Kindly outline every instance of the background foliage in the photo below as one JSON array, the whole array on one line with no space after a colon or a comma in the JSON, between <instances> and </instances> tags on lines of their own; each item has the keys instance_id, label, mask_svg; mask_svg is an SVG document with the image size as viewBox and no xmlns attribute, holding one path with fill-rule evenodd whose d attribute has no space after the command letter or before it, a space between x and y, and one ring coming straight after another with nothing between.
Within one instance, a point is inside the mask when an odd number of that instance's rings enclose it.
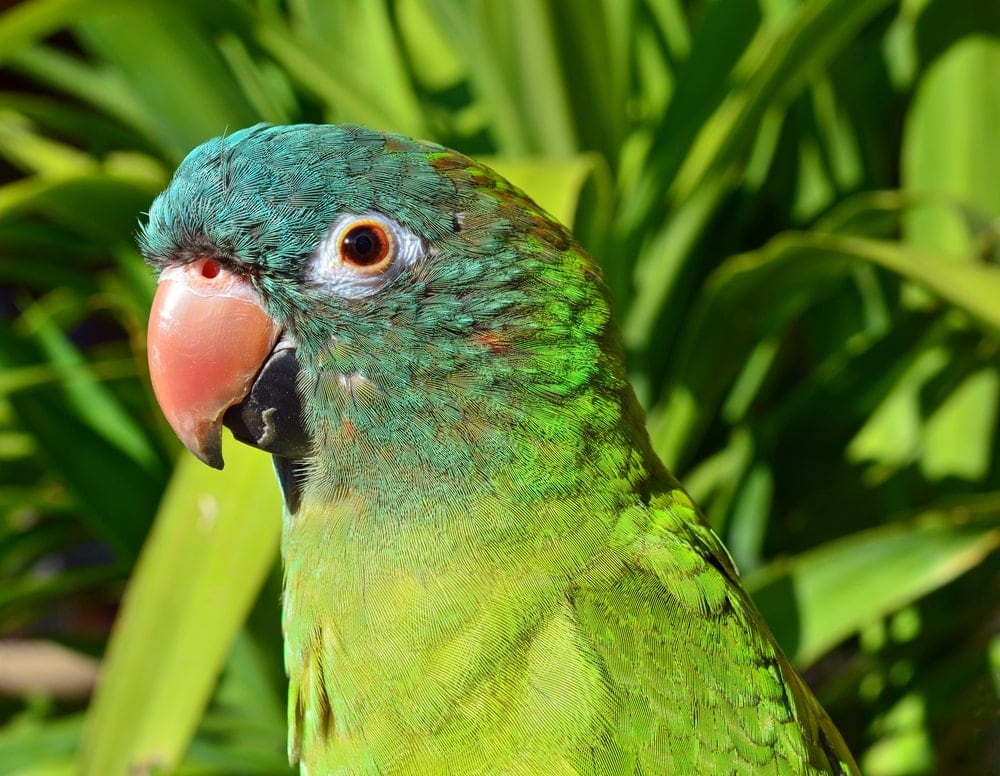
<instances>
[{"instance_id":1,"label":"background foliage","mask_svg":"<svg viewBox=\"0 0 1000 776\"><path fill-rule=\"evenodd\" d=\"M236 0L222 1L26 0L0 14L0 773L284 773L284 688L277 617L277 496L265 455L229 443L222 475L183 457L150 398L143 333L154 284L132 243L137 219L188 149L211 136L256 122L349 121L427 137L494 162L572 227L603 266L617 302L632 371L657 449L687 484L731 548L774 631L827 705L869 775L1000 773L1000 475L996 434L1000 376L1000 2L989 0ZM91 698L95 658L105 661L101 684ZM127 593L113 638L109 630L123 591Z\"/></svg>"}]
</instances>

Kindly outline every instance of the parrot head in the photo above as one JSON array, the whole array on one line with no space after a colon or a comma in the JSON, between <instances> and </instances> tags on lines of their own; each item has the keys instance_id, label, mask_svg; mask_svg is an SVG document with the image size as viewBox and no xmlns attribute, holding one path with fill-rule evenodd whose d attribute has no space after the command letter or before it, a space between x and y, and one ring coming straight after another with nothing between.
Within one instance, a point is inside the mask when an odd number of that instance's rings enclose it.
<instances>
[{"instance_id":1,"label":"parrot head","mask_svg":"<svg viewBox=\"0 0 1000 776\"><path fill-rule=\"evenodd\" d=\"M257 126L209 141L192 151L152 205L139 239L144 254L160 275L149 326L149 365L155 393L167 419L184 444L207 465L222 468L221 427L227 424L238 439L274 454L287 501L295 492L292 462L340 468L315 475L326 482L341 482L389 460L394 471L462 478L521 455L516 428L537 448L539 438L560 446L570 432L584 445L597 417L616 424L626 383L610 329L608 305L597 268L567 233L526 196L489 169L440 146L353 126L311 125ZM603 384L603 398L582 387Z\"/></svg>"}]
</instances>

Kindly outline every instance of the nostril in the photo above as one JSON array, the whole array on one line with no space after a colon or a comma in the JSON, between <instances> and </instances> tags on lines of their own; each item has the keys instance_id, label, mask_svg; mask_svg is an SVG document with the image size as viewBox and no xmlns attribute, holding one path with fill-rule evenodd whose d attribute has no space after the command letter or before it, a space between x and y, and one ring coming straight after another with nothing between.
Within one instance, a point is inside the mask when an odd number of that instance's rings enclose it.
<instances>
[{"instance_id":1,"label":"nostril","mask_svg":"<svg viewBox=\"0 0 1000 776\"><path fill-rule=\"evenodd\" d=\"M210 259L202 259L200 270L202 277L209 279L213 279L219 275L221 268L219 263Z\"/></svg>"}]
</instances>

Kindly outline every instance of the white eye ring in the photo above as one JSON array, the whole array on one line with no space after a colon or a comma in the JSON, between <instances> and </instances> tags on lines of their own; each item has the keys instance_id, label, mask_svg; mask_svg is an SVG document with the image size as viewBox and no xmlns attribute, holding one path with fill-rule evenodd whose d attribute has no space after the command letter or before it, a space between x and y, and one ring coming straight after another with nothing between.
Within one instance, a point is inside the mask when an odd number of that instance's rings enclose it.
<instances>
[{"instance_id":1,"label":"white eye ring","mask_svg":"<svg viewBox=\"0 0 1000 776\"><path fill-rule=\"evenodd\" d=\"M310 282L327 286L333 293L346 298L363 298L378 292L404 269L412 265L427 253L427 246L423 240L393 220L379 213L370 212L361 214L343 214L334 221L311 260L307 276Z\"/></svg>"}]
</instances>

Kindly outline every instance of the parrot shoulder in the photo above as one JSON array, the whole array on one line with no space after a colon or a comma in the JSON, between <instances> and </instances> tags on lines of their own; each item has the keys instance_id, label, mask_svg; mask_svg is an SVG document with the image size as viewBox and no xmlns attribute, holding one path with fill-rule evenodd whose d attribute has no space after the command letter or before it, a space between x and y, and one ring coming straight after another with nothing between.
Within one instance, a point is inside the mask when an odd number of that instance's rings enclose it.
<instances>
[{"instance_id":1,"label":"parrot shoulder","mask_svg":"<svg viewBox=\"0 0 1000 776\"><path fill-rule=\"evenodd\" d=\"M622 512L614 542L579 579L574 599L579 627L586 630L621 718L614 726L619 748L636 753L639 772L714 772L723 767L733 773L852 774L858 770L837 730L780 649L739 580L737 569L721 541L702 519L688 496L680 488L671 488Z\"/></svg>"}]
</instances>

